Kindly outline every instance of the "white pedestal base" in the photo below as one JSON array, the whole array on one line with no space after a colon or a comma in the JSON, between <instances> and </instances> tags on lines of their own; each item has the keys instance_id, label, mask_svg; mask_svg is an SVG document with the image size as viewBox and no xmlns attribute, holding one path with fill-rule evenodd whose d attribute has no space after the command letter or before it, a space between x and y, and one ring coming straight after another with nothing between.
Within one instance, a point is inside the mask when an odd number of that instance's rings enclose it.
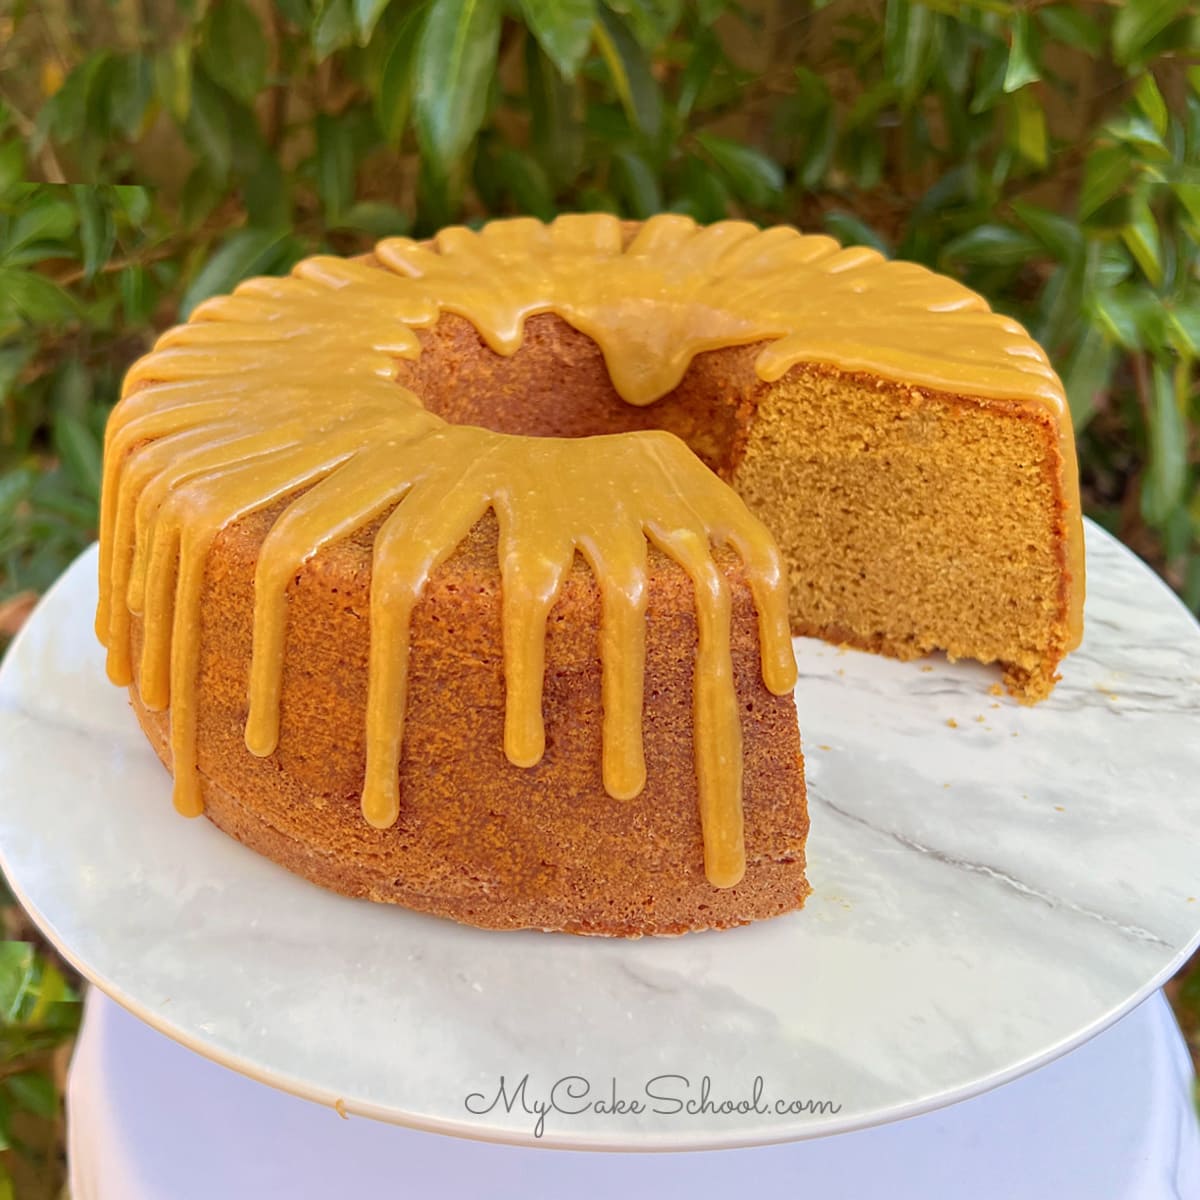
<instances>
[{"instance_id":1,"label":"white pedestal base","mask_svg":"<svg viewBox=\"0 0 1200 1200\"><path fill-rule=\"evenodd\" d=\"M1200 1196L1200 1136L1192 1103L1193 1073L1182 1039L1162 993L1156 993L1113 1027L1064 1057L1001 1088L934 1113L838 1137L743 1150L666 1154L589 1153L522 1148L456 1139L352 1118L244 1078L167 1040L93 989L71 1073L68 1095L72 1200L329 1200L335 1196L510 1199L686 1196L691 1200L753 1193L761 1200L805 1195L826 1200L963 1200L1165 1200Z\"/></svg>"}]
</instances>

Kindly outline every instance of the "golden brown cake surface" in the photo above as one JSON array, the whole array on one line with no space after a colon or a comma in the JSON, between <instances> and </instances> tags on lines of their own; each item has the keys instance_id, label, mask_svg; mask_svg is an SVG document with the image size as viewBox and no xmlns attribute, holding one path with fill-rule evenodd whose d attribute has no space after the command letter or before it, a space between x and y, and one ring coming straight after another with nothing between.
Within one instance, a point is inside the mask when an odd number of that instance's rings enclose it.
<instances>
[{"instance_id":1,"label":"golden brown cake surface","mask_svg":"<svg viewBox=\"0 0 1200 1200\"><path fill-rule=\"evenodd\" d=\"M1073 446L1060 384L1029 336L952 280L790 230L657 217L631 233L613 218L585 216L444 230L431 246L389 238L369 261L310 258L284 280L254 280L202 306L132 369L106 436L98 626L114 681L131 684L140 719L175 775L176 801L320 883L485 924L632 934L731 924L795 907L803 898L804 794L792 699L791 628L908 656L934 648L1005 664L1009 686L1032 700L1049 691L1058 659L1078 641L1083 577ZM348 748L334 775L320 730ZM977 544L952 578L962 538Z\"/></svg>"},{"instance_id":2,"label":"golden brown cake surface","mask_svg":"<svg viewBox=\"0 0 1200 1200\"><path fill-rule=\"evenodd\" d=\"M734 556L718 554L734 600L732 658L743 732L746 875L734 888L716 888L706 880L692 744L692 663L697 630L687 575L651 550L646 623L645 789L634 799L613 799L600 778L602 699L597 639L601 601L589 568L577 560L549 617L546 644L546 753L533 768L513 767L503 751L505 698L495 520L486 517L431 579L413 615L406 745L399 769L400 811L394 825L380 830L362 819L359 800L364 771L371 527L329 548L306 563L289 586L290 631L282 685L281 741L270 757L249 756L244 745L255 562L276 513L267 509L230 527L213 547L201 606L198 763L205 812L224 830L300 874L331 888L496 928L565 928L578 933L665 934L737 924L792 910L803 900L807 822L795 708L791 696L775 697L762 684L752 599ZM170 763L167 713L147 711L133 691L135 709L161 758Z\"/></svg>"}]
</instances>

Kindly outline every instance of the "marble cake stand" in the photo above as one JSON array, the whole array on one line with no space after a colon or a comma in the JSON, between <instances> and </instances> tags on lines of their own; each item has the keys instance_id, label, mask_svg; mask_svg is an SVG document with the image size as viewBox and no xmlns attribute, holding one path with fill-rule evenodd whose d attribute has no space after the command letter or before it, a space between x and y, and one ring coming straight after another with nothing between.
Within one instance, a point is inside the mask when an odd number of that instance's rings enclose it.
<instances>
[{"instance_id":1,"label":"marble cake stand","mask_svg":"<svg viewBox=\"0 0 1200 1200\"><path fill-rule=\"evenodd\" d=\"M755 1145L851 1130L925 1112L1010 1080L1082 1043L1137 1004L1179 967L1200 936L1200 628L1151 571L1099 529L1089 526L1087 636L1051 699L1031 710L988 692L997 676L974 664L900 663L800 640L798 702L810 779L812 896L803 912L735 931L627 943L531 933L497 934L325 893L253 854L205 822L179 819L169 803L169 780L142 737L123 694L105 681L93 633L95 550L83 554L44 600L10 651L0 677L0 857L12 887L47 935L89 979L144 1021L202 1054L267 1083L364 1116L477 1139L591 1149L698 1149Z\"/></svg>"}]
</instances>

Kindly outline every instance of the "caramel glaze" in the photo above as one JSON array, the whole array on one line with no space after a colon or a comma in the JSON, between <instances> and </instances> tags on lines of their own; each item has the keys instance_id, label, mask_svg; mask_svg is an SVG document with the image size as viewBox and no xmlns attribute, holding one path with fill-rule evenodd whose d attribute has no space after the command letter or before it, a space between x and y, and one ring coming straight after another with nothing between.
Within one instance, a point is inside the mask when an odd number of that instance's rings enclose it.
<instances>
[{"instance_id":1,"label":"caramel glaze","mask_svg":"<svg viewBox=\"0 0 1200 1200\"><path fill-rule=\"evenodd\" d=\"M617 391L630 405L647 405L677 386L694 354L773 338L755 360L760 377L775 381L797 363L816 361L967 395L1018 399L1049 408L1058 419L1065 473L1074 470L1074 446L1061 385L1044 355L1017 323L991 312L981 298L948 278L819 236L728 221L703 228L682 216L655 216L629 240L616 217L576 214L546 225L531 219L496 220L477 233L453 226L427 246L401 237L379 242L374 265L322 255L304 260L285 278L257 278L203 304L130 369L106 431L100 538L100 594L96 623L113 683L131 684L130 614L141 614L145 637L136 683L146 707L168 707L176 807L190 816L201 811L195 740L200 595L208 550L222 527L292 495L263 545L257 569L246 746L262 757L276 748L289 580L318 550L386 514L373 548L364 818L382 829L398 817L410 617L428 578L490 508L499 522L506 694L505 754L516 767L541 759L545 622L577 551L594 573L602 597L603 780L614 798L633 798L645 783L642 722L647 539L684 568L693 581L699 638L695 670L695 752L707 879L731 887L744 875L740 726L730 658L730 595L710 548L727 543L743 557L757 608L764 683L777 695L795 684L783 565L772 537L735 494L670 433L647 431L573 439L523 437L445 423L395 382L396 360L420 354L415 328L432 326L444 310L468 318L495 352L512 356L521 346L524 319L552 311L598 343ZM1070 548L1069 627L1078 642L1083 578L1081 546Z\"/></svg>"}]
</instances>

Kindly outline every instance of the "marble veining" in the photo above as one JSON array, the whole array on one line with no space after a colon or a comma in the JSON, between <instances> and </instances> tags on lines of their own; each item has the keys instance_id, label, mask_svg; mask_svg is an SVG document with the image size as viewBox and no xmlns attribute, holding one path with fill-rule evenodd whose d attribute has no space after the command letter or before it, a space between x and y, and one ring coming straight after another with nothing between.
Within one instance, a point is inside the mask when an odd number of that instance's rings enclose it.
<instances>
[{"instance_id":1,"label":"marble veining","mask_svg":"<svg viewBox=\"0 0 1200 1200\"><path fill-rule=\"evenodd\" d=\"M478 1138L560 1146L658 1149L744 1145L831 1133L916 1113L1013 1078L1103 1028L1164 979L1200 937L1200 628L1148 568L1097 528L1089 526L1086 637L1049 701L1030 709L988 692L997 675L974 663L901 663L798 639L798 704L810 786L812 895L804 911L739 930L626 943L530 933L497 934L325 893L244 849L206 822L180 819L169 805L170 780L143 740L123 696L107 684L88 618L94 599L94 550L77 562L37 611L0 671L0 855L13 886L66 954L126 1006L191 1047L260 1079L361 1114ZM837 1110L782 1114L548 1113L540 1139L522 1106L472 1114L464 1098L495 1091L501 1075L537 1096L568 1075L588 1079L594 1096L635 1095L656 1075L687 1077L693 1098L706 1074L714 1097L745 1097L760 1076L770 1098L829 1100Z\"/></svg>"},{"instance_id":2,"label":"marble veining","mask_svg":"<svg viewBox=\"0 0 1200 1200\"><path fill-rule=\"evenodd\" d=\"M999 882L1020 894L1040 901L1052 908L1065 907L1110 926L1115 930L1132 938L1166 947L1171 944L1151 932L1134 925L1126 925L1101 912L1097 912L1072 903L1063 898L1026 883L1010 874L984 863L963 860L943 851L924 845L897 831L878 828L866 820L840 808L826 797L823 805L845 818L892 839L901 846L956 869L977 873Z\"/></svg>"}]
</instances>

